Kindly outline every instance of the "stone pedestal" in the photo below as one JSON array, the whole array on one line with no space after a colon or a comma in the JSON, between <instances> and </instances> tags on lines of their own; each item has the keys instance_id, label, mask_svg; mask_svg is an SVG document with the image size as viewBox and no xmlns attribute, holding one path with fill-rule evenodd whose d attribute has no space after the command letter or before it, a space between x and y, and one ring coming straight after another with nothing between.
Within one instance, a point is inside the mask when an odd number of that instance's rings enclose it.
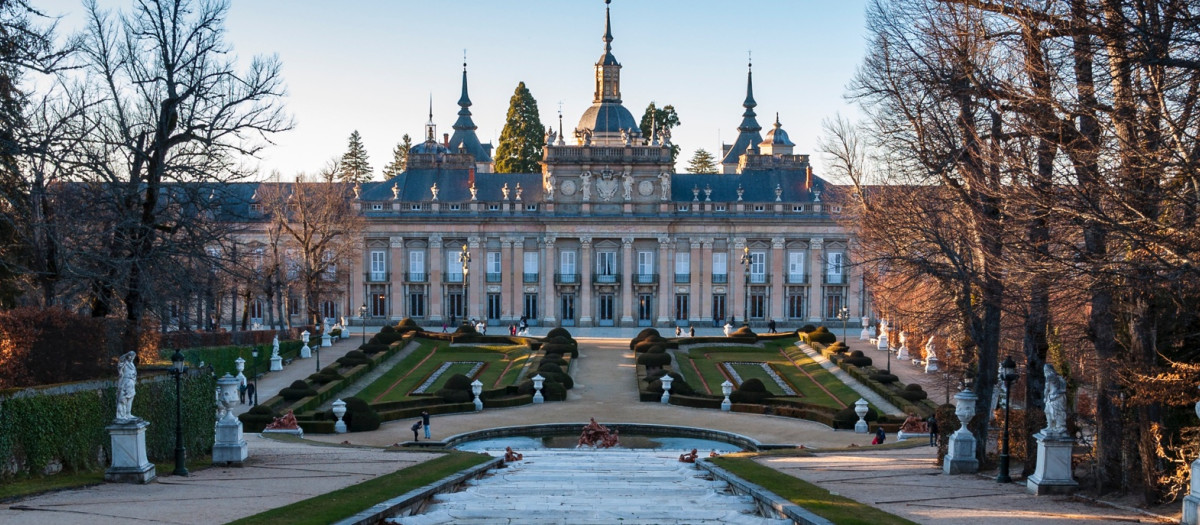
<instances>
[{"instance_id":1,"label":"stone pedestal","mask_svg":"<svg viewBox=\"0 0 1200 525\"><path fill-rule=\"evenodd\" d=\"M897 433L897 440L902 441L911 438L917 438L921 440L928 440L930 435L929 433L911 432L906 432L902 430Z\"/></svg>"},{"instance_id":2,"label":"stone pedestal","mask_svg":"<svg viewBox=\"0 0 1200 525\"><path fill-rule=\"evenodd\" d=\"M947 474L973 473L978 471L979 466L975 454L975 437L969 432L964 427L949 436L949 445L947 454L943 462L943 471Z\"/></svg>"},{"instance_id":3,"label":"stone pedestal","mask_svg":"<svg viewBox=\"0 0 1200 525\"><path fill-rule=\"evenodd\" d=\"M322 334L322 338L321 347L332 347L332 337L328 333Z\"/></svg>"},{"instance_id":4,"label":"stone pedestal","mask_svg":"<svg viewBox=\"0 0 1200 525\"><path fill-rule=\"evenodd\" d=\"M890 351L887 334L885 333L881 333L877 340L877 347L879 350Z\"/></svg>"},{"instance_id":5,"label":"stone pedestal","mask_svg":"<svg viewBox=\"0 0 1200 525\"><path fill-rule=\"evenodd\" d=\"M938 365L938 359L935 357L931 357L925 360L925 373L930 373L939 370Z\"/></svg>"},{"instance_id":6,"label":"stone pedestal","mask_svg":"<svg viewBox=\"0 0 1200 525\"><path fill-rule=\"evenodd\" d=\"M306 344L301 347L299 353L299 357L305 359L312 357L312 351L310 347Z\"/></svg>"},{"instance_id":7,"label":"stone pedestal","mask_svg":"<svg viewBox=\"0 0 1200 525\"><path fill-rule=\"evenodd\" d=\"M230 414L216 423L216 437L212 451L212 460L214 464L223 463L241 467L248 455L248 445L243 436L243 424Z\"/></svg>"},{"instance_id":8,"label":"stone pedestal","mask_svg":"<svg viewBox=\"0 0 1200 525\"><path fill-rule=\"evenodd\" d=\"M273 355L270 359L270 371L283 371L282 359L279 355Z\"/></svg>"},{"instance_id":9,"label":"stone pedestal","mask_svg":"<svg viewBox=\"0 0 1200 525\"><path fill-rule=\"evenodd\" d=\"M1191 478L1190 491L1188 495L1184 497L1183 502L1181 523L1184 525L1200 525L1200 459L1191 462Z\"/></svg>"},{"instance_id":10,"label":"stone pedestal","mask_svg":"<svg viewBox=\"0 0 1200 525\"><path fill-rule=\"evenodd\" d=\"M1078 484L1073 478L1071 453L1074 442L1069 436L1047 435L1043 431L1033 435L1038 441L1037 459L1035 472L1027 480L1027 490L1031 493L1039 495L1056 494L1069 494L1078 488Z\"/></svg>"},{"instance_id":11,"label":"stone pedestal","mask_svg":"<svg viewBox=\"0 0 1200 525\"><path fill-rule=\"evenodd\" d=\"M136 419L128 422L116 422L106 427L111 436L112 460L111 466L106 470L104 479L109 482L132 483L148 483L156 478L156 467L148 461L146 453L145 432L150 423L140 419Z\"/></svg>"},{"instance_id":12,"label":"stone pedestal","mask_svg":"<svg viewBox=\"0 0 1200 525\"><path fill-rule=\"evenodd\" d=\"M910 353L908 348L906 344L902 344L897 353L897 359L902 361L911 359Z\"/></svg>"}]
</instances>

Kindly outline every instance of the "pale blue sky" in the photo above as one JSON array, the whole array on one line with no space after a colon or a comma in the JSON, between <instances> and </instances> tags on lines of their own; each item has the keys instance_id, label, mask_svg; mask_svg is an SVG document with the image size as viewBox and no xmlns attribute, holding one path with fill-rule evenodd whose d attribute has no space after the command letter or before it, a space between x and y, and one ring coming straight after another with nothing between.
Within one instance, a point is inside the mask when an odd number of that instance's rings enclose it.
<instances>
[{"instance_id":1,"label":"pale blue sky","mask_svg":"<svg viewBox=\"0 0 1200 525\"><path fill-rule=\"evenodd\" d=\"M237 0L227 19L228 39L239 57L278 53L290 95L284 100L297 128L277 136L260 161L263 173L278 168L287 179L302 171L313 171L345 151L348 136L356 128L362 135L377 177L403 133L421 140L431 94L438 133L451 133L458 107L463 52L466 48L473 115L481 140L498 142L509 100L518 82L523 80L537 100L543 123L558 129L559 102L568 131L591 102L593 65L603 52L603 0L423 1ZM756 110L765 135L777 111L799 153L812 153L819 174L823 164L815 151L821 120L837 113L855 114L842 96L864 52L864 0L744 2L707 0L613 0L613 53L621 63L623 104L639 119L649 101L675 105L682 123L673 133L673 140L683 148L677 169L682 172L693 150L702 147L717 154L719 139L732 143L741 119L748 50L753 52ZM75 0L34 0L34 4L50 14L64 14L63 29L77 27L82 4ZM99 0L104 7L127 9L133 0Z\"/></svg>"}]
</instances>

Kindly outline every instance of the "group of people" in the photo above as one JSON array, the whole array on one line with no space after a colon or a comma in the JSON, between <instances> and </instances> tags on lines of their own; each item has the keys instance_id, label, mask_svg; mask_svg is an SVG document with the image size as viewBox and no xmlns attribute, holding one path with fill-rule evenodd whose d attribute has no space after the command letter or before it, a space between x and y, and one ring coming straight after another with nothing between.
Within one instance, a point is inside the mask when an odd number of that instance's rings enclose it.
<instances>
[{"instance_id":1,"label":"group of people","mask_svg":"<svg viewBox=\"0 0 1200 525\"><path fill-rule=\"evenodd\" d=\"M675 332L676 337L681 337L683 332L681 327L677 325ZM688 332L688 337L695 337L695 331L694 327L689 327Z\"/></svg>"},{"instance_id":2,"label":"group of people","mask_svg":"<svg viewBox=\"0 0 1200 525\"><path fill-rule=\"evenodd\" d=\"M518 336L528 336L528 325L527 318L523 316L520 319L519 323L517 324L510 325L510 335L515 337Z\"/></svg>"},{"instance_id":3,"label":"group of people","mask_svg":"<svg viewBox=\"0 0 1200 525\"><path fill-rule=\"evenodd\" d=\"M428 411L423 410L420 415L422 417L418 420L410 427L414 434L414 441L419 441L419 437L418 435L422 428L424 429L424 434L426 439L431 439L430 418Z\"/></svg>"}]
</instances>

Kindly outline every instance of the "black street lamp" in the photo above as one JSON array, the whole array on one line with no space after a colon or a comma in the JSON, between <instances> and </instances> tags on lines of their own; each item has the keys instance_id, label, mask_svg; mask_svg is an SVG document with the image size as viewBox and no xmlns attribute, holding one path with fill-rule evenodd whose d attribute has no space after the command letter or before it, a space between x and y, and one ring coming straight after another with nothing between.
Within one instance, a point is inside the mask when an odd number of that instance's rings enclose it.
<instances>
[{"instance_id":1,"label":"black street lamp","mask_svg":"<svg viewBox=\"0 0 1200 525\"><path fill-rule=\"evenodd\" d=\"M750 279L749 271L751 259L748 246L743 248L743 253L740 262L743 268L744 278L744 300L743 317L744 325L749 325L748 308L749 287Z\"/></svg>"},{"instance_id":2,"label":"black street lamp","mask_svg":"<svg viewBox=\"0 0 1200 525\"><path fill-rule=\"evenodd\" d=\"M847 331L848 311L847 307L843 306L838 313L838 319L843 321L843 344L848 346Z\"/></svg>"},{"instance_id":3,"label":"black street lamp","mask_svg":"<svg viewBox=\"0 0 1200 525\"><path fill-rule=\"evenodd\" d=\"M259 351L258 346L253 346L251 351L252 357L252 371L254 391L251 397L252 407L257 405L258 390L256 369L257 367L257 359L259 355Z\"/></svg>"},{"instance_id":4,"label":"black street lamp","mask_svg":"<svg viewBox=\"0 0 1200 525\"><path fill-rule=\"evenodd\" d=\"M1005 399L1005 422L1001 453L999 459L999 472L996 479L997 483L1011 483L1012 480L1009 474L1009 440L1011 385L1018 377L1016 370L1016 364L1010 355L1006 357L1001 366L1001 373L1000 378L1004 383L1006 388Z\"/></svg>"},{"instance_id":5,"label":"black street lamp","mask_svg":"<svg viewBox=\"0 0 1200 525\"><path fill-rule=\"evenodd\" d=\"M367 306L365 303L360 306L360 316L362 324L362 345L366 343L365 336L366 330L365 319L367 311Z\"/></svg>"},{"instance_id":6,"label":"black street lamp","mask_svg":"<svg viewBox=\"0 0 1200 525\"><path fill-rule=\"evenodd\" d=\"M463 318L469 320L469 298L468 294L469 288L469 265L471 258L467 244L463 244L460 252L459 261L462 265L463 283Z\"/></svg>"},{"instance_id":7,"label":"black street lamp","mask_svg":"<svg viewBox=\"0 0 1200 525\"><path fill-rule=\"evenodd\" d=\"M172 475L183 476L188 476L189 472L186 468L186 453L183 445L182 426L182 414L181 383L182 377L187 371L183 355L177 348L171 358L172 362L170 373L175 377L176 391L176 404L177 412L175 434L176 432L175 455L175 467Z\"/></svg>"}]
</instances>

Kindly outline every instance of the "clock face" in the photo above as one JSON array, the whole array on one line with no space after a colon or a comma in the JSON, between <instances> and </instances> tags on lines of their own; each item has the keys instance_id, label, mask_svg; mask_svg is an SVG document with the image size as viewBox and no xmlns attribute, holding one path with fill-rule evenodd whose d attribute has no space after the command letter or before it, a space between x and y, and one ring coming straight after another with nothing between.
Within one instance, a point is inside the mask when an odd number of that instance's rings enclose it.
<instances>
[{"instance_id":1,"label":"clock face","mask_svg":"<svg viewBox=\"0 0 1200 525\"><path fill-rule=\"evenodd\" d=\"M572 180L566 180L561 183L560 187L561 191L564 195L572 195L576 193L577 188L576 183Z\"/></svg>"},{"instance_id":2,"label":"clock face","mask_svg":"<svg viewBox=\"0 0 1200 525\"><path fill-rule=\"evenodd\" d=\"M647 180L642 180L638 185L638 191L641 195L646 196L651 195L654 191L654 182Z\"/></svg>"}]
</instances>

